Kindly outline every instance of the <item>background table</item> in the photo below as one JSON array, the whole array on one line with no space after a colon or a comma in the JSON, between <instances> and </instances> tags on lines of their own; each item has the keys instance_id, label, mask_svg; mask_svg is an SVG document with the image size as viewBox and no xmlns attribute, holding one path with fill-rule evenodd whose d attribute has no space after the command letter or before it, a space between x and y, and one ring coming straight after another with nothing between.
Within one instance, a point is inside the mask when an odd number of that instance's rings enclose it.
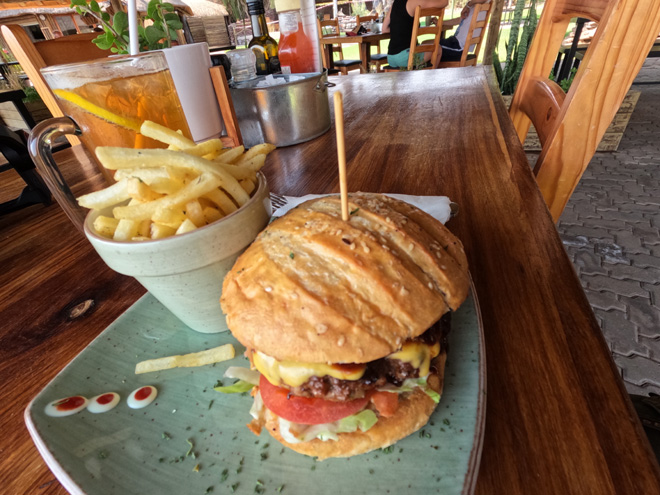
<instances>
[{"instance_id":1,"label":"background table","mask_svg":"<svg viewBox=\"0 0 660 495\"><path fill-rule=\"evenodd\" d=\"M323 54L324 66L329 69L333 68L333 55L332 46L338 44L359 44L360 48L360 57L363 73L368 73L370 63L371 47L374 43L378 44L381 40L386 40L390 38L390 33L385 33L373 34L369 34L350 36L343 35L339 36L328 36L320 39L323 50Z\"/></svg>"},{"instance_id":2,"label":"background table","mask_svg":"<svg viewBox=\"0 0 660 495\"><path fill-rule=\"evenodd\" d=\"M341 77L334 82L344 95L349 189L356 190L436 195L444 193L460 204L460 214L448 224L465 245L484 323L488 382L486 424L482 460L476 484L477 494L660 494L660 471L629 401L604 340L540 194L490 72L482 67ZM7 493L65 494L41 460L22 423L22 411L30 399L83 347L144 292L134 281L110 272L59 211L52 211L47 217L0 218L0 262L4 268L0 281L0 372L2 379L0 482ZM285 195L338 192L335 136L332 130L311 142L273 151L264 168L272 190ZM89 164L73 178L79 189L96 179ZM74 163L70 150L59 156Z\"/></svg>"}]
</instances>

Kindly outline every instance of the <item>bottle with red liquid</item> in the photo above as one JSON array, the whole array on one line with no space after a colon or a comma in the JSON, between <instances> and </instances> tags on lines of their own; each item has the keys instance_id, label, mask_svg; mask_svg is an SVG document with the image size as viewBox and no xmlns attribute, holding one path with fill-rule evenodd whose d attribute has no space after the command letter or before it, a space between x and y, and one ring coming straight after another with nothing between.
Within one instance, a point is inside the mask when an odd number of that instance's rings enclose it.
<instances>
[{"instance_id":1,"label":"bottle with red liquid","mask_svg":"<svg viewBox=\"0 0 660 495\"><path fill-rule=\"evenodd\" d=\"M280 37L278 53L282 74L301 73L307 73L317 71L315 60L316 55L312 41L305 31L302 22L299 8L296 9L279 12Z\"/></svg>"}]
</instances>

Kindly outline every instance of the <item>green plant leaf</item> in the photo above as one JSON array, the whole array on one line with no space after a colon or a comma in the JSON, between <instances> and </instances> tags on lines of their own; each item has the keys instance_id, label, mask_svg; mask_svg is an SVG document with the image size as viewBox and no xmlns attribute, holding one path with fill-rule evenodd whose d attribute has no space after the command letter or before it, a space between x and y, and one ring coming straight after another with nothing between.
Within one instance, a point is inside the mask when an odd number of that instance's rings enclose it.
<instances>
[{"instance_id":1,"label":"green plant leaf","mask_svg":"<svg viewBox=\"0 0 660 495\"><path fill-rule=\"evenodd\" d=\"M110 15L106 12L102 12L101 14L101 18L104 22L108 22L109 24L111 17L110 19Z\"/></svg>"},{"instance_id":2,"label":"green plant leaf","mask_svg":"<svg viewBox=\"0 0 660 495\"><path fill-rule=\"evenodd\" d=\"M113 46L114 42L114 38L111 33L103 33L93 40L92 41L101 49L105 50L109 49Z\"/></svg>"},{"instance_id":3,"label":"green plant leaf","mask_svg":"<svg viewBox=\"0 0 660 495\"><path fill-rule=\"evenodd\" d=\"M145 28L145 36L147 41L150 45L158 43L161 39L165 37L165 32L154 25L152 25Z\"/></svg>"},{"instance_id":4,"label":"green plant leaf","mask_svg":"<svg viewBox=\"0 0 660 495\"><path fill-rule=\"evenodd\" d=\"M94 12L99 13L102 11L97 1L96 0L92 0L89 4L90 9Z\"/></svg>"},{"instance_id":5,"label":"green plant leaf","mask_svg":"<svg viewBox=\"0 0 660 495\"><path fill-rule=\"evenodd\" d=\"M176 16L176 19L167 20L166 23L171 29L176 31L176 30L184 28L183 27L183 25L179 18L174 14L172 14ZM176 37L176 32L174 35L175 39Z\"/></svg>"},{"instance_id":6,"label":"green plant leaf","mask_svg":"<svg viewBox=\"0 0 660 495\"><path fill-rule=\"evenodd\" d=\"M178 14L174 13L167 13L164 15L164 19L167 21L176 20L176 21L180 21Z\"/></svg>"},{"instance_id":7,"label":"green plant leaf","mask_svg":"<svg viewBox=\"0 0 660 495\"><path fill-rule=\"evenodd\" d=\"M129 24L128 19L128 15L124 12L117 12L113 18L113 27L118 34L127 29Z\"/></svg>"},{"instance_id":8,"label":"green plant leaf","mask_svg":"<svg viewBox=\"0 0 660 495\"><path fill-rule=\"evenodd\" d=\"M149 18L154 19L159 16L158 10L159 0L150 0L147 7L147 15Z\"/></svg>"},{"instance_id":9,"label":"green plant leaf","mask_svg":"<svg viewBox=\"0 0 660 495\"><path fill-rule=\"evenodd\" d=\"M71 2L70 7L72 8L75 6L82 6L86 7L87 5L87 4L86 0L71 0Z\"/></svg>"}]
</instances>

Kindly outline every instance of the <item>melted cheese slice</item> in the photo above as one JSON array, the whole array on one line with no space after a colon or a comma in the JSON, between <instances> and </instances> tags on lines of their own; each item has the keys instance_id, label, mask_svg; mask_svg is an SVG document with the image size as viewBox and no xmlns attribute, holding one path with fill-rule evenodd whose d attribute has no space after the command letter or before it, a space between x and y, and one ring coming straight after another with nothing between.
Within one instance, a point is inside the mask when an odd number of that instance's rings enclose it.
<instances>
[{"instance_id":1,"label":"melted cheese slice","mask_svg":"<svg viewBox=\"0 0 660 495\"><path fill-rule=\"evenodd\" d=\"M366 369L366 364L354 364L346 365L338 364L306 363L291 361L279 361L258 351L254 351L252 357L253 362L258 371L262 374L274 385L278 386L283 383L291 387L296 387L300 386L309 380L312 376L331 376L338 379L345 380L357 380L362 377Z\"/></svg>"},{"instance_id":2,"label":"melted cheese slice","mask_svg":"<svg viewBox=\"0 0 660 495\"><path fill-rule=\"evenodd\" d=\"M429 374L431 360L439 354L440 350L440 344L437 343L430 345L420 342L408 342L403 345L401 350L387 356L387 359L397 359L403 362L409 363L415 368L419 368L419 376L423 377Z\"/></svg>"},{"instance_id":3,"label":"melted cheese slice","mask_svg":"<svg viewBox=\"0 0 660 495\"><path fill-rule=\"evenodd\" d=\"M366 364L340 364L306 363L291 361L279 361L272 357L255 350L252 355L252 361L257 370L268 379L271 384L278 386L284 384L293 387L301 386L314 376L329 376L343 380L359 380L365 374ZM439 354L440 348L439 342L432 345L417 342L409 342L404 344L400 350L388 356L387 359L397 359L411 364L414 368L418 368L420 378L429 374L431 360Z\"/></svg>"}]
</instances>

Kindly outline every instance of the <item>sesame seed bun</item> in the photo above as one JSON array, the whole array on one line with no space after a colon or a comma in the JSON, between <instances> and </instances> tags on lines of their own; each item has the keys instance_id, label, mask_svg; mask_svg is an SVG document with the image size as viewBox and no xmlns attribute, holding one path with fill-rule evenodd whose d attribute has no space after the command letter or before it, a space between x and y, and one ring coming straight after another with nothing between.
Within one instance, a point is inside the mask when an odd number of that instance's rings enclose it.
<instances>
[{"instance_id":1,"label":"sesame seed bun","mask_svg":"<svg viewBox=\"0 0 660 495\"><path fill-rule=\"evenodd\" d=\"M224 282L221 303L233 335L249 349L256 349L281 361L288 360L313 363L366 363L395 352L405 341L420 335L448 311L457 309L467 296L469 283L466 259L461 242L442 224L426 213L407 203L379 194L358 193L349 195L349 221L342 221L339 196L329 196L303 203L269 225L239 258Z\"/></svg>"}]
</instances>

